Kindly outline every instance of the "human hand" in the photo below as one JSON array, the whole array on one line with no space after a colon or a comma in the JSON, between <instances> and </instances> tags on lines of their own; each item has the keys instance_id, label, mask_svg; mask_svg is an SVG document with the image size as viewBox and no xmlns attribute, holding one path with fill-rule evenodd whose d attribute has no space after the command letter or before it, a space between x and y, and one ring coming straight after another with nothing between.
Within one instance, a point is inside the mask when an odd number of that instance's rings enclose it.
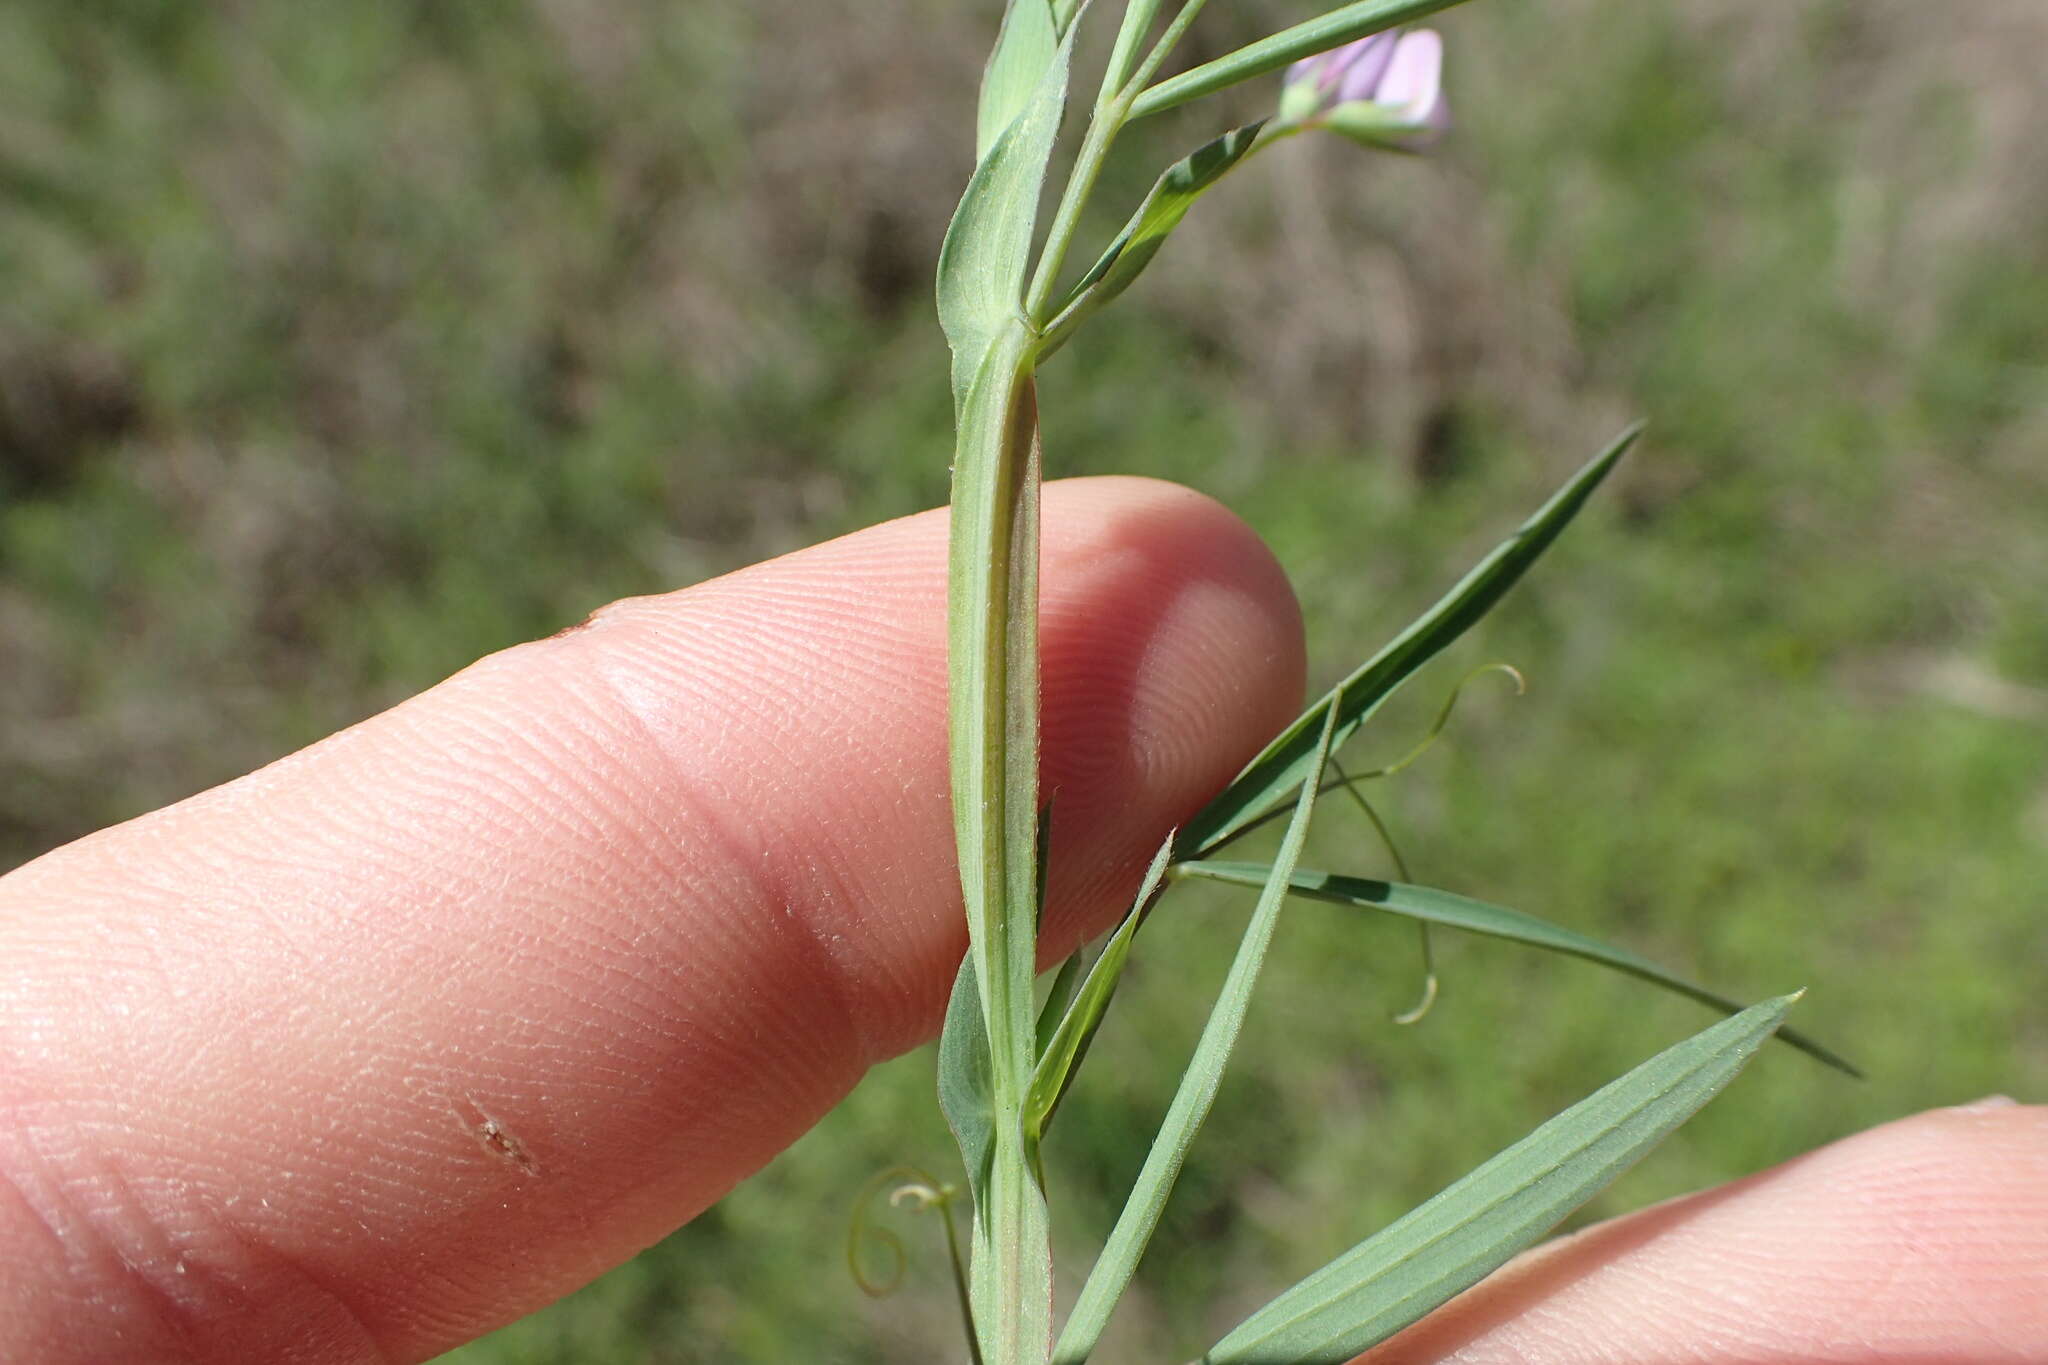
<instances>
[{"instance_id":1,"label":"human hand","mask_svg":"<svg viewBox=\"0 0 2048 1365\"><path fill-rule=\"evenodd\" d=\"M687 1221L813 1123L868 1067L932 1034L963 945L944 761L944 521L940 513L891 524L670 596L617 604L584 628L494 656L401 707L227 786L68 846L0 881L0 1359L50 1361L420 1360L547 1303ZM2048 1115L2012 1108L1940 1114L1884 1128L1747 1182L1588 1232L1510 1268L1374 1358L1538 1360L2048 1360L2041 1276L2048 1263ZM1299 616L1279 569L1239 522L1198 496L1157 483L1108 478L1047 487L1044 562L1045 788L1059 793L1047 952L1101 927L1121 906L1160 831L1195 807L1294 711L1302 676Z\"/></svg>"},{"instance_id":2,"label":"human hand","mask_svg":"<svg viewBox=\"0 0 2048 1365\"><path fill-rule=\"evenodd\" d=\"M1997 1099L1926 1113L1872 1129L1751 1177L1593 1226L1529 1252L1433 1315L1364 1356L1359 1365L1596 1365L1982 1365L2048 1361L2048 1110Z\"/></svg>"}]
</instances>

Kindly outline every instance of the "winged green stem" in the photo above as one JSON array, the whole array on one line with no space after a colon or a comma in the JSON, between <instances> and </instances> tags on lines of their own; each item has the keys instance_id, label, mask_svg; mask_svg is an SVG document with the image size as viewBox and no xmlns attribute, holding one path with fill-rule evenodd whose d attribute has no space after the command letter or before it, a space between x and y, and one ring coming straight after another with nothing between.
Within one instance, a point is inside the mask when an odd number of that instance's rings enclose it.
<instances>
[{"instance_id":1,"label":"winged green stem","mask_svg":"<svg viewBox=\"0 0 2048 1365\"><path fill-rule=\"evenodd\" d=\"M969 400L953 503L949 620L951 741L956 835L978 978L988 1026L993 1096L998 1111L1020 1098L1031 1064L1026 1041L1033 1036L1031 983L1035 974L1035 886L1037 722L1036 636L1037 480L1036 412L1031 380L1020 372L1027 344L1019 328L997 344Z\"/></svg>"},{"instance_id":2,"label":"winged green stem","mask_svg":"<svg viewBox=\"0 0 2048 1365\"><path fill-rule=\"evenodd\" d=\"M1048 304L1084 210L1123 123L1135 91L1125 91L1117 70L1126 63L1156 14L1159 0L1128 0L1112 54L1104 73L1088 126L1024 299L1024 311L1038 331L1043 331Z\"/></svg>"},{"instance_id":3,"label":"winged green stem","mask_svg":"<svg viewBox=\"0 0 2048 1365\"><path fill-rule=\"evenodd\" d=\"M1256 149L1309 126L1300 118L1237 127L1168 169L1091 269L1062 296L1059 277L1120 132L1132 120L1447 7L1459 0L1360 0L1155 85L1155 79L1207 2L1186 0L1147 46L1164 0L1127 0L1089 121L1040 246L1036 219L1065 108L1072 51L1091 0L1009 0L977 108L976 168L940 253L939 316L950 346L957 433L949 558L949 741L956 848L970 940L941 1039L939 1095L965 1161L975 1217L965 1272L950 1219L946 1229L976 1365L1078 1364L1090 1355L1147 1246L1195 1136L1212 1106L1288 894L1305 894L1408 914L1422 930L1426 988L1416 1018L1436 993L1427 929L1439 922L1588 957L1730 1010L1730 1004L1628 955L1507 911L1409 885L1398 850L1392 854L1402 883L1371 883L1297 869L1330 756L1413 672L1485 615L1559 534L1634 437L1626 433L1419 620L1281 734L1156 857L1135 906L1085 973L1078 953L1064 966L1042 1008L1033 1007L1045 850L1037 787L1039 736L1037 597L1040 460L1035 371L1078 325L1130 286L1198 198ZM1254 883L1260 892L1229 973L1132 1191L1055 1344L1050 1237L1038 1147L1106 1011L1137 929L1169 874ZM1256 870L1202 859L1243 832L1285 812L1293 808L1273 864ZM1385 825L1341 769L1338 777L1385 839ZM1447 721L1456 691L1422 746L1424 750Z\"/></svg>"},{"instance_id":4,"label":"winged green stem","mask_svg":"<svg viewBox=\"0 0 2048 1365\"><path fill-rule=\"evenodd\" d=\"M961 1143L976 1201L969 1290L981 1343L994 1365L1040 1365L1050 1336L1051 1276L1047 1216L1042 1192L1027 1160L1019 1113L1035 1056L1033 992L1036 953L1038 432L1030 330L1019 314L1040 193L1061 122L1076 24L1061 35L1045 0L1014 0L984 80L977 165L939 253L939 316L952 352L957 425L949 564L949 746L956 849L971 944L942 1046L942 1101Z\"/></svg>"},{"instance_id":5,"label":"winged green stem","mask_svg":"<svg viewBox=\"0 0 2048 1365\"><path fill-rule=\"evenodd\" d=\"M992 1119L990 1165L984 1198L977 1207L972 1289L984 1343L1001 1365L1041 1358L1050 1326L1049 1235L1042 1192L1029 1168L1019 1117L1033 1062L1036 919L1037 630L1036 623L1038 456L1036 405L1023 328L1004 329L966 401L953 507L950 600L951 743L956 837L988 1048Z\"/></svg>"},{"instance_id":6,"label":"winged green stem","mask_svg":"<svg viewBox=\"0 0 2048 1365\"><path fill-rule=\"evenodd\" d=\"M1336 723L1334 706L1328 710L1314 760L1302 781L1293 816L1216 1003L1125 1206L1088 1277L1054 1348L1054 1365L1078 1365L1089 1357L1149 1242L1195 1136L1214 1102L1225 1066L1239 1034L1283 904L1292 870L1304 845Z\"/></svg>"}]
</instances>

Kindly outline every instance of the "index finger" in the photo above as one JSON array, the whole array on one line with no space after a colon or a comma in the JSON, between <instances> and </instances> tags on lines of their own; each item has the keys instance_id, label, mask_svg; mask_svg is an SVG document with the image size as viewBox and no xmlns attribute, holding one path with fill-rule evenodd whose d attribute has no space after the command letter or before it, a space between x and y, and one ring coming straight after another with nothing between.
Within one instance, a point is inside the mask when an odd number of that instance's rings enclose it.
<instances>
[{"instance_id":1,"label":"index finger","mask_svg":"<svg viewBox=\"0 0 2048 1365\"><path fill-rule=\"evenodd\" d=\"M56 852L0 883L0 1340L32 1359L420 1359L554 1299L681 1224L810 1125L872 1063L930 1035L963 946L945 764L944 514L905 519L675 595L618 604L586 628L492 657L396 710L223 788ZM1290 716L1301 687L1300 621L1280 570L1240 522L1201 496L1150 481L1110 479L1046 490L1042 628L1046 790L1059 793L1047 948L1070 942L1129 894L1146 852Z\"/></svg>"}]
</instances>

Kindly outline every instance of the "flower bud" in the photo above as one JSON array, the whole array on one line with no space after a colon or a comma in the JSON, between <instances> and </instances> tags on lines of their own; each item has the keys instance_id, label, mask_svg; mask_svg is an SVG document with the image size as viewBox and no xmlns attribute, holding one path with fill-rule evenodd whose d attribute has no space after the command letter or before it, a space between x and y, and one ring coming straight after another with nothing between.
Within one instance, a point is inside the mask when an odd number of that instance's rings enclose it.
<instances>
[{"instance_id":1,"label":"flower bud","mask_svg":"<svg viewBox=\"0 0 2048 1365\"><path fill-rule=\"evenodd\" d=\"M1449 124L1448 107L1441 86L1442 40L1434 30L1420 29L1411 31L1387 30L1299 62L1288 70L1279 110L1281 123L1327 127L1370 146L1416 151L1434 141Z\"/></svg>"}]
</instances>

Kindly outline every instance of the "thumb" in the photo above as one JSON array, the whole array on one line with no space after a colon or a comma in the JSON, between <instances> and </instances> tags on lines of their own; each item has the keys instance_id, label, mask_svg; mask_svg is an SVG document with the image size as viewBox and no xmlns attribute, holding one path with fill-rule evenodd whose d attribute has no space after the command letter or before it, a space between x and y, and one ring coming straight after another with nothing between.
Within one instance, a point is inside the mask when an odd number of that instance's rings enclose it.
<instances>
[{"instance_id":1,"label":"thumb","mask_svg":"<svg viewBox=\"0 0 2048 1365\"><path fill-rule=\"evenodd\" d=\"M1933 1365L1971 1365L2048 1359L2048 1111L1996 1101L1917 1115L1862 1133L1746 1179L1604 1222L1532 1251L1358 1361L1359 1365L1560 1365L1621 1359L1646 1365Z\"/></svg>"},{"instance_id":2,"label":"thumb","mask_svg":"<svg viewBox=\"0 0 2048 1365\"><path fill-rule=\"evenodd\" d=\"M60 850L0 881L0 1357L45 1360L420 1360L554 1299L685 1222L804 1130L877 1061L931 1035L965 941L952 850L945 747L945 515L936 512L883 526L680 593L616 604L578 630L491 657L409 703L239 781ZM1160 483L1110 478L1047 487L1043 563L1044 789L1058 798L1047 944L1062 947L1110 916L1165 828L1191 811L1292 714L1302 677L1299 615L1279 569L1243 524L1201 496Z\"/></svg>"}]
</instances>

